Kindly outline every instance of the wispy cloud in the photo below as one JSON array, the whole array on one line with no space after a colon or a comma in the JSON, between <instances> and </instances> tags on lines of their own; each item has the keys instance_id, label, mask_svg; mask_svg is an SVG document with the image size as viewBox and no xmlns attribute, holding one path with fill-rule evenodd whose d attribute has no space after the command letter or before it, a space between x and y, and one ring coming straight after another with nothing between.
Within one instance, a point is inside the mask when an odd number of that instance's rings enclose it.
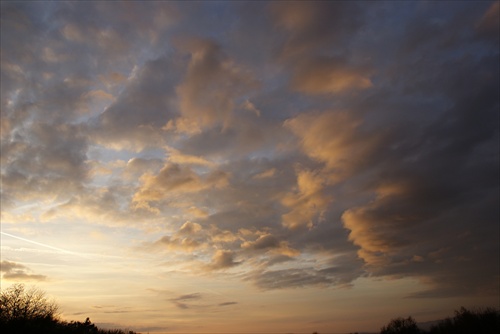
<instances>
[{"instance_id":1,"label":"wispy cloud","mask_svg":"<svg viewBox=\"0 0 500 334\"><path fill-rule=\"evenodd\" d=\"M182 295L172 299L171 300L178 308L183 309L188 309L192 307L191 302L195 302L201 299L202 299L202 295L199 293L194 293L190 294Z\"/></svg>"}]
</instances>

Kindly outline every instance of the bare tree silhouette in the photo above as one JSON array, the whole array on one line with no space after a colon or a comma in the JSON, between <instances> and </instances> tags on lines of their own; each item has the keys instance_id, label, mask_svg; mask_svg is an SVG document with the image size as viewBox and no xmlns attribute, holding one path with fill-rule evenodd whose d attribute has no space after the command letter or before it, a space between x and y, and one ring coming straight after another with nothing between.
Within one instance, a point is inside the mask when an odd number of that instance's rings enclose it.
<instances>
[{"instance_id":1,"label":"bare tree silhouette","mask_svg":"<svg viewBox=\"0 0 500 334\"><path fill-rule=\"evenodd\" d=\"M0 323L19 321L46 320L56 320L58 317L58 305L53 301L48 299L45 293L36 287L32 287L28 289L22 284L15 284L8 289L0 292Z\"/></svg>"},{"instance_id":2,"label":"bare tree silhouette","mask_svg":"<svg viewBox=\"0 0 500 334\"><path fill-rule=\"evenodd\" d=\"M415 321L412 317L404 318L399 317L390 321L388 325L381 328L380 334L419 334L420 331Z\"/></svg>"},{"instance_id":3,"label":"bare tree silhouette","mask_svg":"<svg viewBox=\"0 0 500 334\"><path fill-rule=\"evenodd\" d=\"M35 287L27 289L23 284L15 284L9 288L0 292L0 332L3 334L39 334L43 333L58 334L125 334L127 333L119 329L113 330L106 330L98 329L87 316L85 322L74 321L68 322L59 319L57 304L46 296L44 292ZM132 331L128 331L127 334L137 334Z\"/></svg>"},{"instance_id":4,"label":"bare tree silhouette","mask_svg":"<svg viewBox=\"0 0 500 334\"><path fill-rule=\"evenodd\" d=\"M474 333L481 334L500 333L500 312L492 308L473 310L469 310L463 307L459 308L461 309L455 311L455 316L452 318L448 318L430 328L430 334L459 334Z\"/></svg>"}]
</instances>

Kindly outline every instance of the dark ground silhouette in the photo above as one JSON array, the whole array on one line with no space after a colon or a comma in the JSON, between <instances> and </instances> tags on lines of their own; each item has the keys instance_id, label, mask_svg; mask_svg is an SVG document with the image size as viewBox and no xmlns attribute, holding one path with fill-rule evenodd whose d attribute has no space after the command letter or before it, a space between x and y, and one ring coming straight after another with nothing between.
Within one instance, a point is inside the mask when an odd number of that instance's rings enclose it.
<instances>
[{"instance_id":1,"label":"dark ground silhouette","mask_svg":"<svg viewBox=\"0 0 500 334\"><path fill-rule=\"evenodd\" d=\"M134 334L139 334L133 331L100 329L87 318L84 322L76 321L65 322L59 318L57 304L46 297L44 292L34 287L28 289L22 284L16 284L0 292L0 333L5 334ZM452 318L447 318L431 326L429 330L420 329L412 317L404 318L400 317L392 319L389 323L381 328L380 334L496 334L500 333L500 311L492 308L471 310L461 307Z\"/></svg>"},{"instance_id":2,"label":"dark ground silhouette","mask_svg":"<svg viewBox=\"0 0 500 334\"><path fill-rule=\"evenodd\" d=\"M429 330L423 330L418 327L416 322L412 317L404 318L396 318L392 320L385 326L381 328L380 334L468 334L495 334L500 333L500 311L490 308L471 310L462 307L455 311L455 316L438 322L431 326Z\"/></svg>"}]
</instances>

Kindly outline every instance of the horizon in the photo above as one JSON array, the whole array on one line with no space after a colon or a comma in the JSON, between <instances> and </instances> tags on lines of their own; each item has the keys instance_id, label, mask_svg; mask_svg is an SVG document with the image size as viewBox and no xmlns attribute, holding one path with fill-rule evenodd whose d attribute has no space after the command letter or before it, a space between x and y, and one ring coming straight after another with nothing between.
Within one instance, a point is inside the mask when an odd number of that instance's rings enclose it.
<instances>
[{"instance_id":1,"label":"horizon","mask_svg":"<svg viewBox=\"0 0 500 334\"><path fill-rule=\"evenodd\" d=\"M336 333L377 331L393 318L411 316L419 322L447 318L459 307L500 307L500 241L499 214L500 100L500 1L397 1L82 1L1 1L0 58L1 290L18 283L37 286L56 300L66 321L89 317L96 324L153 333L236 333L234 329L245 328L247 333Z\"/></svg>"}]
</instances>

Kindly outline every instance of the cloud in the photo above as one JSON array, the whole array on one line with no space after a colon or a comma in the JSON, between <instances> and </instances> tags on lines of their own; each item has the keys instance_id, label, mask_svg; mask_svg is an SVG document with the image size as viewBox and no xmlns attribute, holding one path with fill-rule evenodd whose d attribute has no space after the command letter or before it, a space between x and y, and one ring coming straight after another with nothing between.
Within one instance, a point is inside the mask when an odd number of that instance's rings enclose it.
<instances>
[{"instance_id":1,"label":"cloud","mask_svg":"<svg viewBox=\"0 0 500 334\"><path fill-rule=\"evenodd\" d=\"M201 294L199 293L194 293L190 294L182 295L174 299L174 300L178 301L191 300L196 300L201 299Z\"/></svg>"},{"instance_id":2,"label":"cloud","mask_svg":"<svg viewBox=\"0 0 500 334\"><path fill-rule=\"evenodd\" d=\"M155 146L165 141L165 131L161 129L171 119L173 119L179 114L175 107L176 99L174 86L181 76L180 72L183 68L182 64L177 64L175 59L163 57L148 61L141 67L126 81L124 91L116 97L116 101L110 104L91 124L90 130L96 142L106 147L118 149L125 148L135 150L140 150L148 146Z\"/></svg>"},{"instance_id":3,"label":"cloud","mask_svg":"<svg viewBox=\"0 0 500 334\"><path fill-rule=\"evenodd\" d=\"M49 208L45 208L40 215L39 219L44 222L72 219L83 223L100 224L108 226L133 226L139 221L144 222L143 228L148 229L154 227L151 225L154 220L158 221L158 217L153 213L148 210L140 209L134 209L127 205L131 202L134 187L118 184L117 185L106 187L91 187L82 189L80 192L61 202L58 202Z\"/></svg>"},{"instance_id":4,"label":"cloud","mask_svg":"<svg viewBox=\"0 0 500 334\"><path fill-rule=\"evenodd\" d=\"M241 244L241 247L244 249L256 251L269 251L290 257L297 256L300 252L290 247L286 241L281 241L273 235L269 234L262 234L254 241L246 241Z\"/></svg>"},{"instance_id":5,"label":"cloud","mask_svg":"<svg viewBox=\"0 0 500 334\"><path fill-rule=\"evenodd\" d=\"M209 167L214 167L215 165L214 163L200 156L196 156L184 154L182 153L178 150L173 148L166 148L169 153L168 159L170 163L182 164L203 165Z\"/></svg>"},{"instance_id":6,"label":"cloud","mask_svg":"<svg viewBox=\"0 0 500 334\"><path fill-rule=\"evenodd\" d=\"M91 306L91 308L100 310L99 311L99 312L109 314L114 314L131 313L137 311L130 307L122 307L114 305L93 305L95 306Z\"/></svg>"},{"instance_id":7,"label":"cloud","mask_svg":"<svg viewBox=\"0 0 500 334\"><path fill-rule=\"evenodd\" d=\"M151 173L158 172L162 168L164 163L162 159L154 158L147 159L135 157L127 161L125 168L123 172L124 177L134 180L136 180L141 176L147 173Z\"/></svg>"},{"instance_id":8,"label":"cloud","mask_svg":"<svg viewBox=\"0 0 500 334\"><path fill-rule=\"evenodd\" d=\"M122 84L126 81L127 77L122 73L116 72L109 72L99 76L100 81L105 85L108 90L114 88L118 85Z\"/></svg>"},{"instance_id":9,"label":"cloud","mask_svg":"<svg viewBox=\"0 0 500 334\"><path fill-rule=\"evenodd\" d=\"M177 120L176 125L177 131L192 133L200 132L202 128L221 123L225 127L230 123L235 105L234 99L251 89L255 85L249 73L245 73L244 69L238 66L224 55L219 45L209 40L193 39L181 43L190 53L191 57L184 80L176 89L179 99L180 109L183 119Z\"/></svg>"},{"instance_id":10,"label":"cloud","mask_svg":"<svg viewBox=\"0 0 500 334\"><path fill-rule=\"evenodd\" d=\"M364 66L355 67L349 64L343 59L327 58L311 59L298 65L291 83L292 87L296 90L308 94L330 94L343 93L370 88L373 84L370 78L370 70Z\"/></svg>"},{"instance_id":11,"label":"cloud","mask_svg":"<svg viewBox=\"0 0 500 334\"><path fill-rule=\"evenodd\" d=\"M313 226L321 221L322 213L326 210L330 200L329 196L322 191L327 182L322 175L314 171L302 170L297 171L297 191L285 195L282 199L282 204L291 210L282 216L282 224L286 227L290 229L312 228Z\"/></svg>"},{"instance_id":12,"label":"cloud","mask_svg":"<svg viewBox=\"0 0 500 334\"><path fill-rule=\"evenodd\" d=\"M200 242L194 239L188 238L180 238L165 236L156 242L157 245L160 245L172 250L180 250L186 252L190 252L202 246Z\"/></svg>"},{"instance_id":13,"label":"cloud","mask_svg":"<svg viewBox=\"0 0 500 334\"><path fill-rule=\"evenodd\" d=\"M279 270L260 272L246 278L254 281L255 285L259 288L265 290L278 289L297 288L315 285L329 286L332 282L328 277L310 269L285 269L283 270Z\"/></svg>"},{"instance_id":14,"label":"cloud","mask_svg":"<svg viewBox=\"0 0 500 334\"><path fill-rule=\"evenodd\" d=\"M178 308L183 309L188 309L192 307L194 305L188 304L188 303L202 299L202 295L199 293L190 293L192 294L187 294L171 299L170 299Z\"/></svg>"},{"instance_id":15,"label":"cloud","mask_svg":"<svg viewBox=\"0 0 500 334\"><path fill-rule=\"evenodd\" d=\"M344 40L347 36L351 36L361 26L363 13L358 7L357 3L312 1L305 2L279 3L274 3L269 7L275 19L275 24L287 31L289 35L283 50L285 57L299 56L305 52L310 52L327 46L334 47Z\"/></svg>"},{"instance_id":16,"label":"cloud","mask_svg":"<svg viewBox=\"0 0 500 334\"><path fill-rule=\"evenodd\" d=\"M48 278L46 276L37 274L33 274L31 270L27 267L21 264L15 262L5 261L5 260L1 262L1 266L2 278L6 280L25 281L44 281Z\"/></svg>"},{"instance_id":17,"label":"cloud","mask_svg":"<svg viewBox=\"0 0 500 334\"><path fill-rule=\"evenodd\" d=\"M483 239L492 247L494 241L484 232L497 233L492 223L498 215L469 195L476 188L489 203L499 196L493 190L498 179L492 172L499 160L492 157L498 132L490 125L499 123L491 117L498 111L498 94L493 93L493 87L498 87L498 79L486 74L486 68L493 66L494 73L498 70L486 48L478 52L476 60L469 62L459 56L449 63L449 49L461 49L458 29L472 29L474 20L472 15L467 26L458 28L454 19L441 21L447 28L440 34L424 33L432 26L423 26L420 19L407 23L413 34L407 37L414 53L422 52L423 56L417 61L409 54L397 59L392 69L397 73L393 81L379 81L371 97L361 97L366 102L360 104L350 101L350 108L344 111L332 110L302 113L286 121L284 125L298 137L301 149L307 156L324 165L315 172L325 180L321 188L323 193L335 199L324 214L324 221L331 223L341 216L349 238L359 249L357 253L362 262L349 269L356 277L365 271L371 275L391 277L415 277L434 288L411 295L415 297L447 296L494 291L492 279L482 279L469 272L488 272L490 278L496 276L493 261L488 265L481 261L474 263L469 262L485 250L473 250L464 245ZM321 237L321 230L327 228L327 224L320 224L306 237L308 246L332 247L333 243ZM471 90L459 84L467 74L479 89ZM455 215L467 206L476 215ZM437 48L430 58L424 50L432 45ZM422 103L421 94L434 97L427 103ZM350 189L356 189L357 197L348 199ZM336 217L331 211L334 207L343 208ZM438 252L444 245L451 247L447 253ZM339 240L344 249L349 251L349 246ZM432 36L418 42L418 36ZM337 202L339 193L345 200ZM485 180L496 180L488 186ZM344 104L339 97L338 106ZM397 92L404 92L404 99ZM472 117L472 110L478 112Z\"/></svg>"},{"instance_id":18,"label":"cloud","mask_svg":"<svg viewBox=\"0 0 500 334\"><path fill-rule=\"evenodd\" d=\"M271 256L262 258L253 266L253 270L248 271L243 279L250 282L258 288L263 290L284 289L291 289L309 287L326 287L349 288L353 287L353 282L360 277L368 275L363 267L363 261L359 259L355 252L349 250L345 245L343 250L331 251L324 249L320 252L316 252L309 248L304 250L301 254L297 254L293 257L282 255ZM312 254L314 254L312 261L303 261L303 257L307 258Z\"/></svg>"},{"instance_id":19,"label":"cloud","mask_svg":"<svg viewBox=\"0 0 500 334\"><path fill-rule=\"evenodd\" d=\"M171 163L167 163L157 175L146 174L141 177L142 186L135 194L133 200L138 207L150 208L149 203L156 202L168 197L171 194L177 194L199 192L206 189L215 188L222 188L228 185L229 175L225 172L218 170L202 175L197 173L189 167Z\"/></svg>"},{"instance_id":20,"label":"cloud","mask_svg":"<svg viewBox=\"0 0 500 334\"><path fill-rule=\"evenodd\" d=\"M265 234L267 235L261 235L256 241L250 242L246 242L241 245L243 246L241 247L255 250L259 250L279 247L280 243L278 239L270 234Z\"/></svg>"},{"instance_id":21,"label":"cloud","mask_svg":"<svg viewBox=\"0 0 500 334\"><path fill-rule=\"evenodd\" d=\"M150 245L158 249L162 249L175 250L185 252L192 252L206 247L206 241L207 237L202 229L201 225L187 221L176 232L171 235L166 235L156 241Z\"/></svg>"},{"instance_id":22,"label":"cloud","mask_svg":"<svg viewBox=\"0 0 500 334\"><path fill-rule=\"evenodd\" d=\"M486 210L484 204L475 203L468 199L466 204L457 198L463 206L476 207L482 215L464 215L458 216L456 208L449 207L444 203L439 203L439 189L418 189L416 185L412 187L382 195L366 206L347 211L343 217L345 227L350 230L349 238L360 247L358 254L365 262L367 270L375 275L402 276L417 276L432 286L437 286L434 297L438 297L443 293L451 295L491 290L492 281L471 273L476 272L489 272L494 276L494 268L483 262L471 263L473 257L486 255L492 249L469 249L467 245L480 239L485 240L491 239L485 233L495 233L487 222L496 215ZM417 293L413 296L430 297L434 294L430 292ZM487 202L492 201L495 196L485 194ZM471 220L483 227L478 228L470 225ZM442 250L443 244L448 247L446 251ZM420 239L425 235L425 243ZM444 198L453 198L450 194ZM437 230L439 237L434 237Z\"/></svg>"},{"instance_id":23,"label":"cloud","mask_svg":"<svg viewBox=\"0 0 500 334\"><path fill-rule=\"evenodd\" d=\"M211 263L207 266L207 269L212 270L221 270L230 268L238 265L242 263L234 260L235 255L234 252L226 250L217 250L213 256L212 259Z\"/></svg>"},{"instance_id":24,"label":"cloud","mask_svg":"<svg viewBox=\"0 0 500 334\"><path fill-rule=\"evenodd\" d=\"M327 111L319 113L315 112L301 114L286 121L283 125L290 129L293 133L299 137L301 147L305 154L321 162L325 163L327 168L342 176L348 175L357 171L361 167L365 166L364 162L372 160L376 147L380 141L384 131L377 133L371 131L363 126L363 121L359 119L351 113L339 111Z\"/></svg>"},{"instance_id":25,"label":"cloud","mask_svg":"<svg viewBox=\"0 0 500 334\"><path fill-rule=\"evenodd\" d=\"M421 122L418 131L402 124L399 131L392 133L385 146L397 143L392 149L378 150L379 155L372 158L384 162L377 166L377 161L366 164L379 177L368 186L376 195L366 203L346 210L343 216L344 225L350 231L349 239L360 247L358 254L367 263L367 270L376 275L402 277L411 276L420 278L428 284L439 287L434 292L439 290L448 295L464 294L468 290L478 293L491 286L493 281L468 274L460 269L465 261L470 272L488 272L489 278L494 276L490 266L481 261L475 263L469 262L471 258L477 256L485 250L473 250L463 246L474 240L490 240L487 233L497 233L491 223L499 215L486 207L499 197L494 190L498 177L492 174L498 163L497 158L491 159L477 152L492 152L497 135L490 122L497 123L491 118L499 106L488 87L482 92L458 88L451 82L442 83L441 91L448 92L453 104L438 117L428 123ZM491 87L498 85L497 79L472 75L480 69L463 65L457 73L470 72L472 80L478 80L477 85ZM444 246L452 247L453 251L438 257L428 258ZM471 194L476 191L481 194L481 201ZM445 121L452 116L455 120L452 125ZM431 291L414 296L431 296ZM472 119L471 110L480 110ZM465 142L460 139L465 137L469 138ZM469 216L466 212L476 212ZM380 142L382 146L387 139Z\"/></svg>"},{"instance_id":26,"label":"cloud","mask_svg":"<svg viewBox=\"0 0 500 334\"><path fill-rule=\"evenodd\" d=\"M262 179L269 178L273 177L276 172L276 169L274 168L272 168L255 175L254 178L257 179Z\"/></svg>"},{"instance_id":27,"label":"cloud","mask_svg":"<svg viewBox=\"0 0 500 334\"><path fill-rule=\"evenodd\" d=\"M207 128L203 131L192 135L184 141L179 144L179 149L186 154L203 157L210 161L224 161L227 157L231 156L231 161L238 158L243 159L251 154L260 155L269 155L274 154L279 155L284 142L289 139L289 134L281 125L279 121L260 118L246 112L240 114L241 110L236 110L239 121L224 125L220 124L211 128Z\"/></svg>"},{"instance_id":28,"label":"cloud","mask_svg":"<svg viewBox=\"0 0 500 334\"><path fill-rule=\"evenodd\" d=\"M1 168L3 221L35 232L54 225L77 229L87 224L133 229L135 246L118 238L116 244L145 252L164 266L181 266L184 274L231 275L263 290L312 287L349 287L358 277L419 279L425 288L407 296L415 298L498 295L498 150L499 127L498 2L414 3L391 6L342 2L306 1L302 2L237 3L224 6L208 3L195 7L178 3L56 3L47 7L34 2L2 3ZM4 277L42 279L21 265L6 261ZM170 298L178 308L193 308L202 298L194 294ZM178 262L167 264L171 254Z\"/></svg>"},{"instance_id":29,"label":"cloud","mask_svg":"<svg viewBox=\"0 0 500 334\"><path fill-rule=\"evenodd\" d=\"M217 307L225 307L238 304L239 303L234 301L222 302L217 304L205 303L199 303L206 300L211 297L197 292L195 293L191 293L178 296L174 298L169 299L177 308L185 310L190 309L201 309L199 308L207 309Z\"/></svg>"},{"instance_id":30,"label":"cloud","mask_svg":"<svg viewBox=\"0 0 500 334\"><path fill-rule=\"evenodd\" d=\"M87 141L78 127L66 124L29 123L25 125L17 126L12 130L10 138L2 142L3 159L2 164L2 186L3 194L9 198L23 201L37 199L42 200L54 198L65 198L68 194L82 189L84 183L87 178L88 169L85 163L86 159Z\"/></svg>"},{"instance_id":31,"label":"cloud","mask_svg":"<svg viewBox=\"0 0 500 334\"><path fill-rule=\"evenodd\" d=\"M200 231L201 231L202 228L200 224L194 223L188 221L182 225L179 231L179 234L188 235L195 234Z\"/></svg>"},{"instance_id":32,"label":"cloud","mask_svg":"<svg viewBox=\"0 0 500 334\"><path fill-rule=\"evenodd\" d=\"M500 21L498 13L500 10L500 3L497 1L493 1L490 6L481 18L477 23L476 30L480 36L489 37L492 41L496 41L498 43L499 30L500 26Z\"/></svg>"}]
</instances>

